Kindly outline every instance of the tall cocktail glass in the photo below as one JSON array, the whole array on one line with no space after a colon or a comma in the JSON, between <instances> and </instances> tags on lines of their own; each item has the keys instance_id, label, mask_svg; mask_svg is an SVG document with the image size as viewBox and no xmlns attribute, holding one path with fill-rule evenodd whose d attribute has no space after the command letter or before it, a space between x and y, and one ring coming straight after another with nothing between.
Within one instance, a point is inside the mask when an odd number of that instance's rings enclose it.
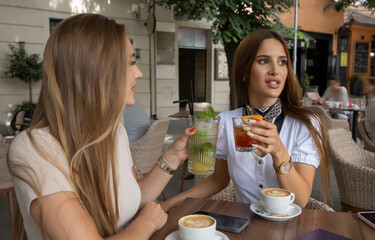
<instances>
[{"instance_id":1,"label":"tall cocktail glass","mask_svg":"<svg viewBox=\"0 0 375 240\"><path fill-rule=\"evenodd\" d=\"M195 118L194 125L191 120L189 123L189 127L195 127L196 131L194 135L189 138L189 152L190 156L188 162L188 171L194 174L199 175L206 175L210 174L214 172L215 165L215 161L216 147L217 142L220 117L213 118Z\"/></svg>"},{"instance_id":2,"label":"tall cocktail glass","mask_svg":"<svg viewBox=\"0 0 375 240\"><path fill-rule=\"evenodd\" d=\"M251 127L255 126L251 123L251 120L257 121L257 118L247 116L245 121L243 117L234 117L232 118L233 122L234 138L235 142L235 147L236 151L245 152L252 152L257 150L251 145L255 144L259 145L262 144L258 141L252 138L248 135L246 130L244 130L244 127Z\"/></svg>"}]
</instances>

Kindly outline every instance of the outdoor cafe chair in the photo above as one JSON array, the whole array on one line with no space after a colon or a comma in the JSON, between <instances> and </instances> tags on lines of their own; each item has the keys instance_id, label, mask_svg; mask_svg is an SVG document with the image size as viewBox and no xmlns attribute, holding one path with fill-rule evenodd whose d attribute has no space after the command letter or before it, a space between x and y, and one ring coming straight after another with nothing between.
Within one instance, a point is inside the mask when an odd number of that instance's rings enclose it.
<instances>
[{"instance_id":1,"label":"outdoor cafe chair","mask_svg":"<svg viewBox=\"0 0 375 240\"><path fill-rule=\"evenodd\" d=\"M311 197L310 198L306 206L305 205L305 209L319 210L330 211L336 211L333 209L328 205Z\"/></svg>"},{"instance_id":2,"label":"outdoor cafe chair","mask_svg":"<svg viewBox=\"0 0 375 240\"><path fill-rule=\"evenodd\" d=\"M234 192L233 183L231 179L227 187L221 191L215 194L215 195L209 198L212 200L220 200L224 201L235 202L236 200L236 198ZM210 175L194 175L194 184L197 184L203 180Z\"/></svg>"},{"instance_id":3,"label":"outdoor cafe chair","mask_svg":"<svg viewBox=\"0 0 375 240\"><path fill-rule=\"evenodd\" d=\"M6 158L8 149L8 144L3 136L0 133L0 194L7 194L8 196L8 200L10 217L12 228L13 229L14 229L14 225L13 225L15 217L13 201L13 195L14 189L13 184L12 177L9 171Z\"/></svg>"},{"instance_id":4,"label":"outdoor cafe chair","mask_svg":"<svg viewBox=\"0 0 375 240\"><path fill-rule=\"evenodd\" d=\"M375 152L375 143L372 142L369 138L365 130L364 123L363 119L362 121L359 121L358 126L358 134L359 138L363 141L364 147L364 149L373 152Z\"/></svg>"},{"instance_id":5,"label":"outdoor cafe chair","mask_svg":"<svg viewBox=\"0 0 375 240\"><path fill-rule=\"evenodd\" d=\"M349 122L346 120L340 119L336 119L332 118L329 114L323 107L317 105L314 105L310 106L306 106L304 107L314 112L320 116L327 130L337 128L342 128L348 131L350 131L349 128Z\"/></svg>"},{"instance_id":6,"label":"outdoor cafe chair","mask_svg":"<svg viewBox=\"0 0 375 240\"><path fill-rule=\"evenodd\" d=\"M167 132L170 120L168 118L154 121L148 130L143 137L134 142L130 142L130 149L135 171L138 179L143 178L144 174L150 171L153 167L162 153L162 149L164 142L165 137ZM164 191L162 193L164 200L167 200L167 197Z\"/></svg>"},{"instance_id":7,"label":"outdoor cafe chair","mask_svg":"<svg viewBox=\"0 0 375 240\"><path fill-rule=\"evenodd\" d=\"M328 147L330 158L332 162L337 183L342 207L342 211L348 211L357 212L362 211L375 210L375 153L364 149L354 142L350 135L346 130L340 128L338 129L332 129L328 131Z\"/></svg>"}]
</instances>

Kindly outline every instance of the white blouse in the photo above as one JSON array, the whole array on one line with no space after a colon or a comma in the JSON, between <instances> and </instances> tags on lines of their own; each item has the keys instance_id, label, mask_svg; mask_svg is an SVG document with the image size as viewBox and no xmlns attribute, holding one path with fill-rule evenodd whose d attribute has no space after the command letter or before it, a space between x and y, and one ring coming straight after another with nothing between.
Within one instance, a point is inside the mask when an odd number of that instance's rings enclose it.
<instances>
[{"instance_id":1,"label":"white blouse","mask_svg":"<svg viewBox=\"0 0 375 240\"><path fill-rule=\"evenodd\" d=\"M27 131L23 131L13 140L9 150L10 167L19 175L26 179L32 184L41 187L42 196L46 196L52 194L64 191L74 192L72 188L61 171L39 154L32 144L26 132ZM119 218L117 225L119 232L127 224L136 213L139 207L141 199L141 194L139 186L131 171L133 164L130 153L128 138L125 129L122 124L119 124L117 138L118 168L118 174L117 178L118 184L118 196ZM29 240L37 240L42 239L41 232L39 226L30 213L30 204L37 196L33 189L26 183L18 178L13 177L14 185L17 198L25 229ZM54 137L50 133L48 128L34 129L32 134L39 145L48 153L49 157L53 157L53 161L57 162L62 168L64 172L69 172L66 158L60 145ZM16 167L16 165L21 165L25 167Z\"/></svg>"},{"instance_id":2,"label":"white blouse","mask_svg":"<svg viewBox=\"0 0 375 240\"><path fill-rule=\"evenodd\" d=\"M263 157L259 157L253 152L239 152L235 150L233 127L232 117L237 117L242 116L242 107L231 111L224 112L220 114L220 124L221 128L219 131L220 136L216 152L216 158L220 159L227 160L229 174L234 184L234 190L237 202L252 203L260 200L261 192L264 188L276 187L280 187L273 165L273 161L270 153ZM296 119L286 116L279 135L294 163L302 163L312 165L316 168L320 165L320 158L312 136L307 127ZM315 120L312 120L314 126L319 129L318 124Z\"/></svg>"}]
</instances>

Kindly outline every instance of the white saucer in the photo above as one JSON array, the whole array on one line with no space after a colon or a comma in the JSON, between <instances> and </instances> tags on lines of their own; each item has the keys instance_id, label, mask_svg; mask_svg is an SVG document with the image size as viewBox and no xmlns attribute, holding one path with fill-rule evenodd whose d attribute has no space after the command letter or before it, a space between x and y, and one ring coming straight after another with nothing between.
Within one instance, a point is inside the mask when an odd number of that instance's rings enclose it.
<instances>
[{"instance_id":1,"label":"white saucer","mask_svg":"<svg viewBox=\"0 0 375 240\"><path fill-rule=\"evenodd\" d=\"M165 239L166 240L180 240L180 236L179 235L178 230L177 230L173 232L168 235ZM216 232L216 236L215 234L214 240L229 240L229 239L224 233L217 231Z\"/></svg>"},{"instance_id":2,"label":"white saucer","mask_svg":"<svg viewBox=\"0 0 375 240\"><path fill-rule=\"evenodd\" d=\"M282 217L278 217L269 215L269 213L265 211L263 205L261 201L256 201L258 202L255 202L250 205L250 209L256 214L268 220L275 221L285 221L295 217L301 214L302 210L299 206L293 203L291 203L287 210L287 215L289 216Z\"/></svg>"}]
</instances>

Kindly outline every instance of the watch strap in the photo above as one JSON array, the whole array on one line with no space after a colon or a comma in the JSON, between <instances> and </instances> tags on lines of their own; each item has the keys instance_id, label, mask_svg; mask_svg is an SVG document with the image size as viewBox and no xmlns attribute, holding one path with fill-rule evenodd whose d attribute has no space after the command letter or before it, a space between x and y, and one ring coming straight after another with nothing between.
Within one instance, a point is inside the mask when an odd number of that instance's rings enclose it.
<instances>
[{"instance_id":1,"label":"watch strap","mask_svg":"<svg viewBox=\"0 0 375 240\"><path fill-rule=\"evenodd\" d=\"M157 165L165 172L170 175L173 175L176 170L177 169L173 169L163 160L162 156L160 156L157 162Z\"/></svg>"},{"instance_id":2,"label":"watch strap","mask_svg":"<svg viewBox=\"0 0 375 240\"><path fill-rule=\"evenodd\" d=\"M292 165L290 166L293 166L293 163L291 157L290 157L289 161L283 162L277 167L273 165L274 168L276 172L282 174L287 174L282 172L281 171L280 169L282 165L288 162Z\"/></svg>"}]
</instances>

